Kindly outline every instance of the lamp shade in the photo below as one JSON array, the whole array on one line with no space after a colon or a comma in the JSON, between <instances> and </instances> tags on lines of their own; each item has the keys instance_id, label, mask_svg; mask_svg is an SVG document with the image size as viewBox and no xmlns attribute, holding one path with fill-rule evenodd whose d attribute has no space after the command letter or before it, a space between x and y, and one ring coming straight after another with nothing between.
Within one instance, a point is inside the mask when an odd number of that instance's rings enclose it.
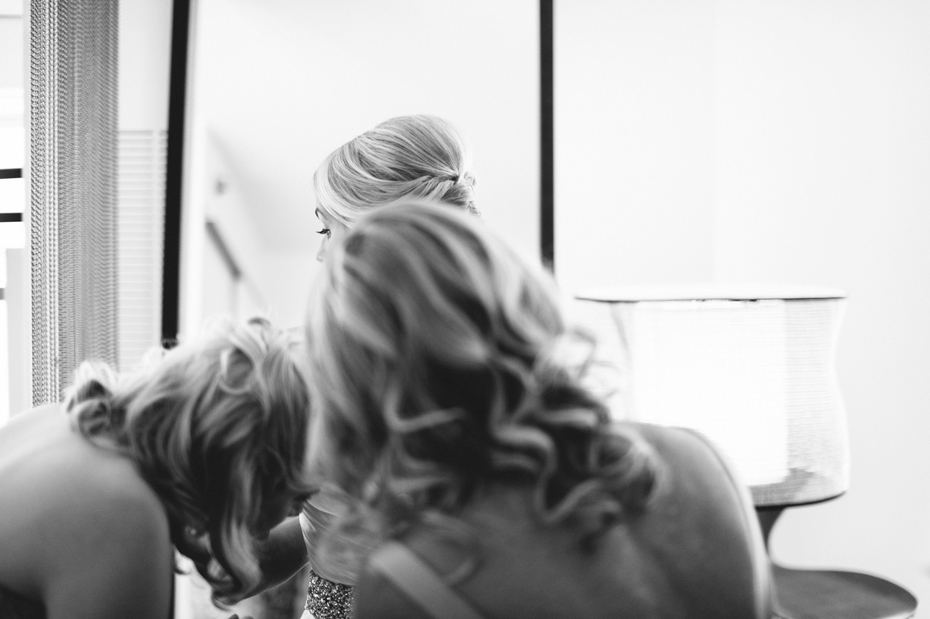
<instances>
[{"instance_id":1,"label":"lamp shade","mask_svg":"<svg viewBox=\"0 0 930 619\"><path fill-rule=\"evenodd\" d=\"M593 303L612 319L591 323L616 332L602 334L617 343L615 362L622 376L619 394L628 418L649 423L690 427L703 433L720 448L750 487L756 506L796 505L828 499L843 493L848 488L849 462L845 411L837 384L834 361L837 336L846 301L843 291L809 287L733 286L711 285L619 287L590 290L577 295L579 300Z\"/></svg>"}]
</instances>

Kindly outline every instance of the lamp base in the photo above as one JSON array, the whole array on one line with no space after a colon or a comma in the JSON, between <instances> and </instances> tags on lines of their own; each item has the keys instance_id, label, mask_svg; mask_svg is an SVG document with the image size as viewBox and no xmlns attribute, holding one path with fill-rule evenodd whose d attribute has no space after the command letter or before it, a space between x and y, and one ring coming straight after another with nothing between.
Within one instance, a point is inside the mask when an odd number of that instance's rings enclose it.
<instances>
[{"instance_id":1,"label":"lamp base","mask_svg":"<svg viewBox=\"0 0 930 619\"><path fill-rule=\"evenodd\" d=\"M861 573L843 571L795 569L780 566L770 559L775 587L775 616L779 619L907 619L914 616L917 606L917 600L910 592L896 584L881 578ZM784 508L756 508L767 551L771 531Z\"/></svg>"},{"instance_id":2,"label":"lamp base","mask_svg":"<svg viewBox=\"0 0 930 619\"><path fill-rule=\"evenodd\" d=\"M905 619L915 616L917 599L902 587L881 578L861 573L826 570L789 569L773 563L772 567L776 593L775 616L781 619Z\"/></svg>"}]
</instances>

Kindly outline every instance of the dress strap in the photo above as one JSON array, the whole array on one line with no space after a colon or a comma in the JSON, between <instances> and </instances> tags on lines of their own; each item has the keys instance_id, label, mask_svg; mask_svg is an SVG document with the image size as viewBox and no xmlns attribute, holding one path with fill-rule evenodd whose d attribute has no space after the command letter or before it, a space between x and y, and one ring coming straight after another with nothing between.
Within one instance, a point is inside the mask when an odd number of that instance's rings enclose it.
<instances>
[{"instance_id":1,"label":"dress strap","mask_svg":"<svg viewBox=\"0 0 930 619\"><path fill-rule=\"evenodd\" d=\"M371 557L370 566L377 570L394 585L414 601L434 619L484 619L481 615L462 597L453 590L426 564L406 546L396 541L388 541Z\"/></svg>"}]
</instances>

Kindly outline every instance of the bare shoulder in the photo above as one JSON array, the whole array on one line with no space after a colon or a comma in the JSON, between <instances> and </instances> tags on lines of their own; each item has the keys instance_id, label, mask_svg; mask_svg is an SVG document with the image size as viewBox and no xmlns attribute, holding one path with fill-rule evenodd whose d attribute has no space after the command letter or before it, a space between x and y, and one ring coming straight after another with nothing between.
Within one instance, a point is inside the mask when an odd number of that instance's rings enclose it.
<instances>
[{"instance_id":1,"label":"bare shoulder","mask_svg":"<svg viewBox=\"0 0 930 619\"><path fill-rule=\"evenodd\" d=\"M157 563L170 567L172 553L166 515L160 501L127 458L113 452L96 447L72 430L64 413L56 405L37 409L19 416L0 432L0 547L0 581L14 590L34 599L48 591L50 584L83 578L108 577L106 570L131 560L134 565L146 566Z\"/></svg>"},{"instance_id":2,"label":"bare shoulder","mask_svg":"<svg viewBox=\"0 0 930 619\"><path fill-rule=\"evenodd\" d=\"M144 480L128 458L112 450L96 446L70 427L69 420L57 404L40 408L19 417L0 433L3 448L0 460L1 488L3 496L16 499L18 512L26 514L30 520L39 519L49 524L67 527L78 515L91 511L106 524L130 515L118 515L100 507L115 502L123 506L138 505L144 507L143 513L152 511L163 516L164 511L157 496Z\"/></svg>"},{"instance_id":3,"label":"bare shoulder","mask_svg":"<svg viewBox=\"0 0 930 619\"><path fill-rule=\"evenodd\" d=\"M57 469L55 481L45 486L47 504L38 510L35 526L44 535L39 570L49 616L88 617L165 617L170 604L173 552L166 513L158 497L125 457L89 446L94 450L74 453L75 465L71 470Z\"/></svg>"},{"instance_id":4,"label":"bare shoulder","mask_svg":"<svg viewBox=\"0 0 930 619\"><path fill-rule=\"evenodd\" d=\"M114 454L108 454L95 462L90 462L81 470L62 477L59 498L68 498L67 502L75 512L64 517L70 523L76 519L70 516L84 515L92 518L103 528L112 533L122 530L131 531L145 530L152 533L162 530L167 534L168 530L167 515L159 497L140 475L130 461Z\"/></svg>"},{"instance_id":5,"label":"bare shoulder","mask_svg":"<svg viewBox=\"0 0 930 619\"><path fill-rule=\"evenodd\" d=\"M167 534L166 513L157 494L145 481L132 462L125 455L93 445L75 433L72 444L61 446L60 460L55 456L49 456L49 470L44 471L42 485L47 497L58 509L51 510L48 517L59 519L58 526L66 530L85 519L97 523L97 528L108 530L111 534L121 530L137 530L142 527L146 530L163 528Z\"/></svg>"},{"instance_id":6,"label":"bare shoulder","mask_svg":"<svg viewBox=\"0 0 930 619\"><path fill-rule=\"evenodd\" d=\"M625 423L620 425L624 430L639 435L654 449L661 455L668 456L672 455L683 456L704 461L722 466L717 448L701 433L692 429L680 427L663 426L641 423Z\"/></svg>"}]
</instances>

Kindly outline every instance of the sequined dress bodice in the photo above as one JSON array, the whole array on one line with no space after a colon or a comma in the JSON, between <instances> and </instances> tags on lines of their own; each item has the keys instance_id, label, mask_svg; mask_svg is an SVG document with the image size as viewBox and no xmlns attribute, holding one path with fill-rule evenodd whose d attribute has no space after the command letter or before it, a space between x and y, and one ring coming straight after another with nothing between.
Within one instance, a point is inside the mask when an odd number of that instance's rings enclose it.
<instances>
[{"instance_id":1,"label":"sequined dress bodice","mask_svg":"<svg viewBox=\"0 0 930 619\"><path fill-rule=\"evenodd\" d=\"M305 608L317 619L350 619L353 600L353 586L369 554L375 550L377 536L373 531L351 538L330 535L328 539L329 545L322 562L317 561L322 538L326 535L332 522L345 512L350 499L344 492L329 484L325 484L322 490L306 503L300 517L300 521L312 568L308 585L308 593Z\"/></svg>"}]
</instances>

